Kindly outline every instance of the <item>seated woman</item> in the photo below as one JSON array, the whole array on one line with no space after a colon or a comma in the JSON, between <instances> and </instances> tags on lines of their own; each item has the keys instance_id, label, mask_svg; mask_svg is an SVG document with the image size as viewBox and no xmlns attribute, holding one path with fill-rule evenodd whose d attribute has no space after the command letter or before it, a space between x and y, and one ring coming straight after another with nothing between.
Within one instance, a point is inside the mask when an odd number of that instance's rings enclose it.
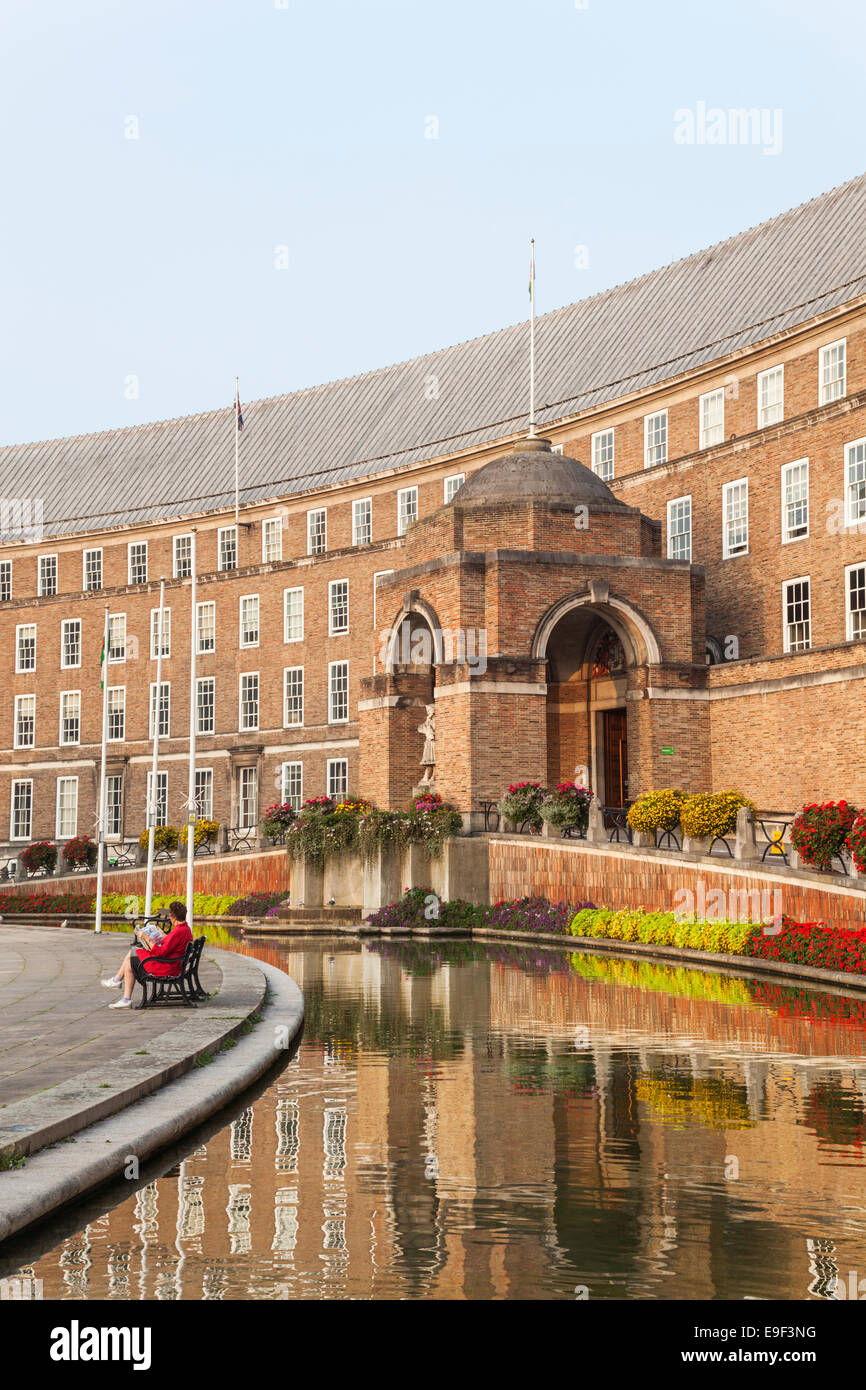
<instances>
[{"instance_id":1,"label":"seated woman","mask_svg":"<svg viewBox=\"0 0 866 1390\"><path fill-rule=\"evenodd\" d=\"M140 961L155 962L148 968L151 974L158 977L177 977L181 972L182 960L186 947L192 940L191 931L186 920L186 906L178 900L170 904L168 911L171 927L160 942L151 948L140 947L129 950L116 976L101 982L106 988L123 988L123 996L108 1007L115 1009L130 1008L135 983L131 961L134 953Z\"/></svg>"}]
</instances>

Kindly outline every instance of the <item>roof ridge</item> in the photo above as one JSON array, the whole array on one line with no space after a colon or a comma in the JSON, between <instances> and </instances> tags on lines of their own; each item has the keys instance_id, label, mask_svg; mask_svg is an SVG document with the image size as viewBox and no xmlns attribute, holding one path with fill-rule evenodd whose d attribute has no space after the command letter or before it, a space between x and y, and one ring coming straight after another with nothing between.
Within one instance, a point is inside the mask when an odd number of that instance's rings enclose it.
<instances>
[{"instance_id":1,"label":"roof ridge","mask_svg":"<svg viewBox=\"0 0 866 1390\"><path fill-rule=\"evenodd\" d=\"M713 243L585 297L548 310L535 318L538 325L576 308L612 296L735 242L742 242L773 225L792 217L811 205L830 200L857 183L866 183L866 171L771 217ZM269 396L247 400L246 408L314 395L334 387L345 386L432 359L510 332L526 324L529 319L521 319L458 342L364 371ZM98 440L106 436L131 435L167 426L209 420L233 409L233 403L183 415L129 425L107 427L101 430L0 445L0 456L7 451L44 447L56 444Z\"/></svg>"}]
</instances>

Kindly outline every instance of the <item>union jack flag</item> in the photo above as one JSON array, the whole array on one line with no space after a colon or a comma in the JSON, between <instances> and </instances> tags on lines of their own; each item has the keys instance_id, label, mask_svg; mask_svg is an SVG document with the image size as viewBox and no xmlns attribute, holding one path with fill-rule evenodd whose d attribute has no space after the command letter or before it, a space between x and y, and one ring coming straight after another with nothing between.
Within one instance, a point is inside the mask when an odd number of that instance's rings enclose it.
<instances>
[{"instance_id":1,"label":"union jack flag","mask_svg":"<svg viewBox=\"0 0 866 1390\"><path fill-rule=\"evenodd\" d=\"M235 403L236 413L237 429L239 433L243 431L244 424L241 404L239 398L239 394L236 390L236 398Z\"/></svg>"}]
</instances>

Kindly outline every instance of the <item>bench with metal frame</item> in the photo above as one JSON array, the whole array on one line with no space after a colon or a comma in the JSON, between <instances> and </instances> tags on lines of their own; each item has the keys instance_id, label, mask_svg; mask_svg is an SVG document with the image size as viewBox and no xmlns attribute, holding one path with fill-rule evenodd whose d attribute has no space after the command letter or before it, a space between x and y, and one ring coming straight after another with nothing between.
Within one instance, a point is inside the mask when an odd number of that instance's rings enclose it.
<instances>
[{"instance_id":1,"label":"bench with metal frame","mask_svg":"<svg viewBox=\"0 0 866 1390\"><path fill-rule=\"evenodd\" d=\"M186 945L183 955L140 959L134 953L131 958L133 977L142 987L142 1001L135 1007L142 1009L156 1005L179 1002L188 1007L195 1007L199 1002L210 997L203 988L199 978L200 961L206 939L204 935ZM179 972L175 975L157 975L149 967L154 965L179 965Z\"/></svg>"}]
</instances>

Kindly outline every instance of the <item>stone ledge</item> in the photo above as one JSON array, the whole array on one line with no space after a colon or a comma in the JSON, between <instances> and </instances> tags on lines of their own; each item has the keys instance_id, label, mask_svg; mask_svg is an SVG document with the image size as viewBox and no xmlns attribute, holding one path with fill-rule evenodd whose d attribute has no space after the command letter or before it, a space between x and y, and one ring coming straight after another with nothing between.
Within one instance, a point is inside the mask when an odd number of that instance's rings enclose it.
<instances>
[{"instance_id":1,"label":"stone ledge","mask_svg":"<svg viewBox=\"0 0 866 1390\"><path fill-rule=\"evenodd\" d=\"M197 1009L178 1007L184 1012L166 1032L148 1041L145 1056L130 1048L108 1063L84 1072L34 1096L10 1103L0 1113L0 1156L14 1154L30 1155L122 1110L189 1071L203 1055L219 1048L226 1039L233 1037L263 1004L266 988L265 975L248 958L207 946L206 956L214 961L222 974L217 1005Z\"/></svg>"},{"instance_id":2,"label":"stone ledge","mask_svg":"<svg viewBox=\"0 0 866 1390\"><path fill-rule=\"evenodd\" d=\"M129 1155L141 1160L174 1141L216 1113L259 1078L279 1059L289 1057L289 1045L299 1034L304 1018L304 998L297 984L281 970L258 960L254 966L262 975L262 991L269 987L269 1000L263 1007L263 1022L207 1066L186 1075L130 1107L78 1134L73 1145L45 1148L22 1168L0 1173L0 1241L46 1217L51 1211L124 1174Z\"/></svg>"}]
</instances>

